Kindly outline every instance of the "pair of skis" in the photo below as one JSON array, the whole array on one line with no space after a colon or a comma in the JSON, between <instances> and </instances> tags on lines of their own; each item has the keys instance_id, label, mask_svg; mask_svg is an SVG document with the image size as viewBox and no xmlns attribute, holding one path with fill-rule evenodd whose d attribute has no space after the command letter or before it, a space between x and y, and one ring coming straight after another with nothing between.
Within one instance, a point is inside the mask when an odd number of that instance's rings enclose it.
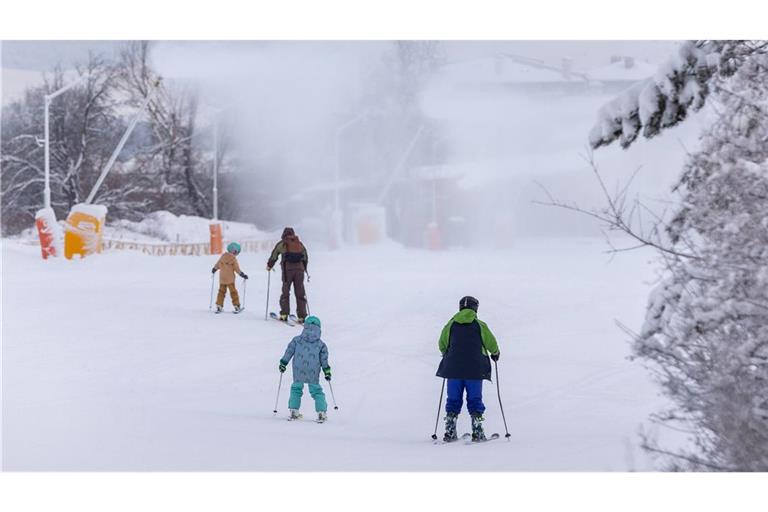
<instances>
[{"instance_id":1,"label":"pair of skis","mask_svg":"<svg viewBox=\"0 0 768 512\"><path fill-rule=\"evenodd\" d=\"M233 310L232 312L233 314L237 314L241 313L246 309L243 307L238 310ZM220 314L224 312L223 310L219 311L220 310L214 310L215 315L216 314Z\"/></svg>"},{"instance_id":2,"label":"pair of skis","mask_svg":"<svg viewBox=\"0 0 768 512\"><path fill-rule=\"evenodd\" d=\"M456 439L451 441L447 441L440 439L434 441L434 444L449 444L454 443L458 441L464 441L464 444L479 444L495 440L500 438L500 433L494 433L490 435L490 436L483 440L477 441L473 441L471 433L465 433Z\"/></svg>"},{"instance_id":3,"label":"pair of skis","mask_svg":"<svg viewBox=\"0 0 768 512\"><path fill-rule=\"evenodd\" d=\"M303 415L301 414L300 413L298 417L290 417L290 415L287 419L287 421L298 421L303 419ZM325 423L328 419L322 420L318 418L314 420L312 420L316 423Z\"/></svg>"},{"instance_id":4,"label":"pair of skis","mask_svg":"<svg viewBox=\"0 0 768 512\"><path fill-rule=\"evenodd\" d=\"M293 314L288 315L287 320L281 320L278 314L274 312L270 312L268 316L272 319L293 327L299 324L297 316Z\"/></svg>"}]
</instances>

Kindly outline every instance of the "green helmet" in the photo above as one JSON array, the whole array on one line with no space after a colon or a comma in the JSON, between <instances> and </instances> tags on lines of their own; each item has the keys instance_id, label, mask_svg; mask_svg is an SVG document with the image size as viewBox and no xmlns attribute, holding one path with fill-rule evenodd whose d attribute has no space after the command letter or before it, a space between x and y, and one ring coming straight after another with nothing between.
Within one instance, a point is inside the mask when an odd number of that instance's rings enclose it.
<instances>
[{"instance_id":1,"label":"green helmet","mask_svg":"<svg viewBox=\"0 0 768 512\"><path fill-rule=\"evenodd\" d=\"M305 325L311 325L313 324L319 326L317 327L321 327L321 323L319 318L315 316L307 316L304 322Z\"/></svg>"},{"instance_id":2,"label":"green helmet","mask_svg":"<svg viewBox=\"0 0 768 512\"><path fill-rule=\"evenodd\" d=\"M232 242L227 245L227 251L231 253L237 254L241 252L241 245L236 242Z\"/></svg>"}]
</instances>

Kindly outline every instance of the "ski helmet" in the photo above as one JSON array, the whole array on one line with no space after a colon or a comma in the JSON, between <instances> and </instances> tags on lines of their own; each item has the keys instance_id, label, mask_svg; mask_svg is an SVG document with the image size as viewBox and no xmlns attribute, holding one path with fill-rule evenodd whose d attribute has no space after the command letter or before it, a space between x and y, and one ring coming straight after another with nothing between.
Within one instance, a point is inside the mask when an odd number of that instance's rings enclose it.
<instances>
[{"instance_id":1,"label":"ski helmet","mask_svg":"<svg viewBox=\"0 0 768 512\"><path fill-rule=\"evenodd\" d=\"M476 312L478 311L479 301L475 298L471 296L464 296L460 301L460 310L465 309L471 309Z\"/></svg>"},{"instance_id":2,"label":"ski helmet","mask_svg":"<svg viewBox=\"0 0 768 512\"><path fill-rule=\"evenodd\" d=\"M241 251L241 245L236 242L232 242L227 245L227 251L234 254L239 254Z\"/></svg>"},{"instance_id":3,"label":"ski helmet","mask_svg":"<svg viewBox=\"0 0 768 512\"><path fill-rule=\"evenodd\" d=\"M315 316L309 316L305 319L304 324L307 325L316 325L321 328L321 323L319 318Z\"/></svg>"}]
</instances>

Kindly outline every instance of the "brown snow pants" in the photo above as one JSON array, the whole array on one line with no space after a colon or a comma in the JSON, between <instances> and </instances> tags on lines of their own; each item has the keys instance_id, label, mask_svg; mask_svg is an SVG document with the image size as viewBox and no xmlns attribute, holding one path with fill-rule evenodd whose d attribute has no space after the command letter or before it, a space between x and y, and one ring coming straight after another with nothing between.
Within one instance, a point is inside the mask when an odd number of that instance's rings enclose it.
<instances>
[{"instance_id":1,"label":"brown snow pants","mask_svg":"<svg viewBox=\"0 0 768 512\"><path fill-rule=\"evenodd\" d=\"M239 295L236 289L234 284L220 284L216 302L217 306L223 307L225 297L227 289L229 289L231 299L234 306L240 306Z\"/></svg>"},{"instance_id":2,"label":"brown snow pants","mask_svg":"<svg viewBox=\"0 0 768 512\"><path fill-rule=\"evenodd\" d=\"M304 282L304 269L286 269L283 273L283 280L282 293L280 299L281 316L290 314L290 299L289 297L291 285L293 285L297 306L297 315L301 320L307 316L307 303Z\"/></svg>"}]
</instances>

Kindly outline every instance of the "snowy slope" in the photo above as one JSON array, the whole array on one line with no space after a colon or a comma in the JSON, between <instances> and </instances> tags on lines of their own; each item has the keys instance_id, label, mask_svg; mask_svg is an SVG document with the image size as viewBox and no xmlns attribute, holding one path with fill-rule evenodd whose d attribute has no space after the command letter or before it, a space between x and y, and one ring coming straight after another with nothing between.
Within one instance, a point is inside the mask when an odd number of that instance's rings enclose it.
<instances>
[{"instance_id":1,"label":"snowy slope","mask_svg":"<svg viewBox=\"0 0 768 512\"><path fill-rule=\"evenodd\" d=\"M250 274L244 315L212 315L208 310L212 257L154 257L128 252L110 253L80 261L41 261L36 248L3 241L2 375L3 383L3 465L6 470L606 470L649 469L651 464L636 446L638 426L662 403L644 369L626 360L627 338L613 324L617 317L635 328L641 321L653 269L644 253L626 253L609 262L602 239L523 239L508 252L426 252L395 247L312 253L308 290L311 312L323 318L323 338L329 347L339 411L329 410L329 423L286 422L288 380L284 380L277 419L272 413L278 381L277 361L296 329L264 319L266 254L245 253L240 258L244 271ZM435 446L430 442L441 381L433 375L438 363L437 336L465 293L480 299L480 313L501 343L501 389L512 439L478 446ZM504 433L494 384L485 383L487 430ZM278 274L272 278L272 309L277 308ZM304 417L312 416L311 400L305 393ZM460 431L468 429L467 415L461 414Z\"/></svg>"}]
</instances>

